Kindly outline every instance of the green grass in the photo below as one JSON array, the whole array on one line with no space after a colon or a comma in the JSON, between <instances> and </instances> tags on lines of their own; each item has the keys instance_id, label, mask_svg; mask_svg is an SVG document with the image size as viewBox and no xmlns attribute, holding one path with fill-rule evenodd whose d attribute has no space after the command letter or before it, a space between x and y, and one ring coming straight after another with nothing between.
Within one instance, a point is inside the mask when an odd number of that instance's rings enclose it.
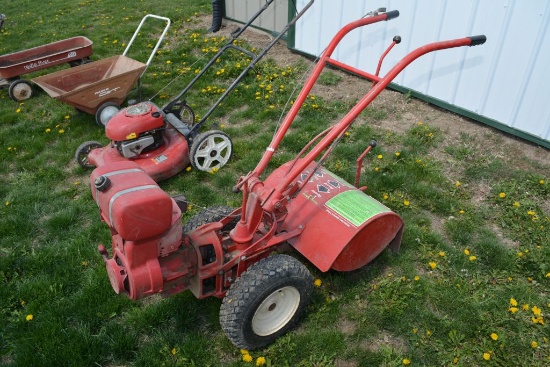
<instances>
[{"instance_id":1,"label":"green grass","mask_svg":"<svg viewBox=\"0 0 550 367\"><path fill-rule=\"evenodd\" d=\"M351 183L354 179L356 158L374 137L379 143L366 160L361 185L368 185L368 193L398 213L406 223L401 251L397 256L386 250L366 267L349 273L321 272L309 266L315 277L322 280L299 326L264 349L250 352L254 363L260 356L271 366L403 366L408 360L412 366L540 366L550 364L548 317L550 310L550 188L548 163L523 161L518 167L507 156L494 156L484 144L486 137L461 134L456 142L447 145L448 135L425 119L401 132L384 130L384 123L401 119L393 107L368 107L324 165ZM12 366L251 366L222 333L218 319L220 299L197 300L189 291L163 300L155 297L135 303L112 292L97 245L111 242L108 228L101 220L89 189L89 173L74 163L74 150L85 140L108 142L91 115L83 114L37 90L34 98L20 104L10 100L6 89L1 89L0 98L0 365ZM175 4L161 1L143 1L131 6L110 0L71 2L52 0L46 5L26 0L6 3L0 10L8 16L0 36L0 55L83 34L94 42L94 61L121 54L143 15L150 13L171 17L173 27L143 78L143 95L161 105L177 94L223 42L218 35L209 35L201 24L208 22L211 2L205 0ZM238 177L253 169L269 142L288 98L305 69L305 63L282 67L267 58L256 66L207 122L206 128L223 129L233 140L235 153L230 163L214 175L190 170L160 184L170 195L184 193L193 205L187 217L210 205L240 206L241 196L230 192ZM291 159L312 137L350 110L350 101L311 95L268 170ZM201 117L246 64L246 57L235 52L225 56L193 89L187 100ZM323 74L320 83L335 89L346 80L332 70ZM146 58L150 50L151 37L137 42L133 57ZM142 33L149 36L159 29L158 23ZM414 107L415 101L403 97L403 103ZM23 78L52 72L47 69Z\"/></svg>"}]
</instances>

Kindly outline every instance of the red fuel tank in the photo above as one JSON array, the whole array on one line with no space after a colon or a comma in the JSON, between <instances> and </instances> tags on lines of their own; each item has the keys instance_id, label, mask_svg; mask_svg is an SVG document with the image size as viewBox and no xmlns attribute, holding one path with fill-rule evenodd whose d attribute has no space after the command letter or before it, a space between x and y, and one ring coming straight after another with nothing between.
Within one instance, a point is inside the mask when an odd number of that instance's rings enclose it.
<instances>
[{"instance_id":1,"label":"red fuel tank","mask_svg":"<svg viewBox=\"0 0 550 367\"><path fill-rule=\"evenodd\" d=\"M95 169L90 176L92 196L100 208L103 220L121 236L124 240L135 241L155 236L165 232L172 226L173 204L172 200L136 163L129 161L122 161L101 166Z\"/></svg>"},{"instance_id":2,"label":"red fuel tank","mask_svg":"<svg viewBox=\"0 0 550 367\"><path fill-rule=\"evenodd\" d=\"M142 133L163 127L164 125L164 119L157 106L150 102L143 102L127 107L120 111L110 119L105 128L106 136L113 141L123 141L138 138Z\"/></svg>"},{"instance_id":3,"label":"red fuel tank","mask_svg":"<svg viewBox=\"0 0 550 367\"><path fill-rule=\"evenodd\" d=\"M312 162L295 182L304 186L287 205L288 213L281 224L281 231L290 231L297 228L304 228L300 235L288 240L291 245L322 271L333 269L339 271L349 271L357 269L369 263L388 246L395 251L399 249L404 226L402 219L387 207L321 166L307 182L303 182L314 169L317 163ZM265 186L276 186L277 182L288 172L290 162L283 165L273 172L265 182Z\"/></svg>"}]
</instances>

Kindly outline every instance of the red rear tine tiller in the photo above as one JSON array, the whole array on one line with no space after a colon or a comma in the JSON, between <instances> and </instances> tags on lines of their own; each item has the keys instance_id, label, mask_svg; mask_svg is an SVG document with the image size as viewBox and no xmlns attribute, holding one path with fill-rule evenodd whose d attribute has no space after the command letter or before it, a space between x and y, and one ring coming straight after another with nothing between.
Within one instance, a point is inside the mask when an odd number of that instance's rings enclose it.
<instances>
[{"instance_id":1,"label":"red rear tine tiller","mask_svg":"<svg viewBox=\"0 0 550 367\"><path fill-rule=\"evenodd\" d=\"M235 189L243 192L242 207L232 211L221 207L213 207L198 214L181 227L181 211L186 209L186 202L183 196L171 198L135 163L127 161L113 163L96 168L91 175L92 194L100 209L102 220L108 224L112 234L112 258L102 244L98 250L104 258L110 282L116 293L123 293L133 300L156 294L167 296L189 289L200 299L211 296L223 298L220 313L221 327L236 346L249 349L265 346L287 331L305 309L313 294L313 280L307 268L295 258L279 252L294 249L321 271L351 271L362 267L375 258L387 247L395 251L399 249L404 227L402 219L388 208L327 170L321 164L334 145L357 117L407 65L423 54L442 49L483 44L486 36L476 36L432 43L412 51L399 62L383 77L361 71L332 59L331 55L342 38L353 29L373 23L392 19L400 15L396 10L360 19L347 25L337 33L320 59L256 168L239 179ZM260 178L321 72L327 64L370 78L374 85L359 102L337 123L307 145L295 159L279 167L264 180ZM389 49L400 40L395 38Z\"/></svg>"}]
</instances>

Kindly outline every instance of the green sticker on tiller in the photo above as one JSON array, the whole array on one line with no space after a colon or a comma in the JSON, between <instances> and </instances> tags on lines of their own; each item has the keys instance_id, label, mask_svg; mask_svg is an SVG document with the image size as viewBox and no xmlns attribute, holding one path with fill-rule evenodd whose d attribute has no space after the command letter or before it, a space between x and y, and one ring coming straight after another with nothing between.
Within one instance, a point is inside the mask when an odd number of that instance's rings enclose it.
<instances>
[{"instance_id":1,"label":"green sticker on tiller","mask_svg":"<svg viewBox=\"0 0 550 367\"><path fill-rule=\"evenodd\" d=\"M391 212L391 210L371 197L357 190L349 190L337 195L326 202L326 206L354 225L359 226L375 215L386 212Z\"/></svg>"}]
</instances>

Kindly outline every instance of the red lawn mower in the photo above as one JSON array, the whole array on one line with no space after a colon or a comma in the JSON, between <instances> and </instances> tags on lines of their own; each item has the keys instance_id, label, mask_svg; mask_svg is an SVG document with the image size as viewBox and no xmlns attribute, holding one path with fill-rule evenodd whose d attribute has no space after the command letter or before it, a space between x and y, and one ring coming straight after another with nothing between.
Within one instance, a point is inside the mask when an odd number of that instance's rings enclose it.
<instances>
[{"instance_id":1,"label":"red lawn mower","mask_svg":"<svg viewBox=\"0 0 550 367\"><path fill-rule=\"evenodd\" d=\"M307 306L313 292L313 279L307 268L296 258L280 252L295 250L322 272L330 270L351 271L362 267L374 259L387 247L396 252L400 247L404 226L402 219L387 207L324 168L323 161L356 118L407 65L423 54L452 47L480 45L486 41L486 36L476 36L428 44L409 53L383 77L359 70L330 58L342 38L353 29L373 23L393 19L399 15L399 11L381 12L348 24L337 33L320 59L256 168L238 180L235 190L243 193L242 207L234 210L224 207L208 208L193 217L181 228L181 213L186 210L186 197L169 197L137 163L129 161L115 162L97 167L91 175L92 194L100 209L101 217L108 225L112 234L112 255L100 244L99 251L104 258L110 282L116 293L122 293L135 300L157 294L168 296L189 289L200 299L212 296L222 298L220 321L222 329L237 347L249 349L260 348L272 342L290 328ZM264 181L260 178L326 64L366 77L373 81L373 86L359 102L340 121L312 140L296 158L274 170ZM399 41L397 36L380 59ZM371 143L365 153L375 144Z\"/></svg>"},{"instance_id":2,"label":"red lawn mower","mask_svg":"<svg viewBox=\"0 0 550 367\"><path fill-rule=\"evenodd\" d=\"M222 168L229 160L232 153L232 143L228 135L221 131L215 130L198 134L200 129L217 107L245 76L268 51L306 11L312 5L314 0L310 1L262 51L256 55L244 48L235 45L234 42L244 31L275 0L268 0L260 10L244 25L232 34L228 41L181 92L178 96L161 108L149 101L138 103L121 110L113 108L113 115L104 117L106 135L112 142L104 148L101 143L94 141L85 142L76 149L75 159L82 168L100 167L109 163L124 161L132 161L136 163L157 182L174 176L190 164L196 169L208 172ZM224 92L199 122L195 122L195 114L184 98L191 88L225 51L230 49L238 50L250 56L252 60L249 64ZM215 11L214 21L219 20L219 11Z\"/></svg>"}]
</instances>

